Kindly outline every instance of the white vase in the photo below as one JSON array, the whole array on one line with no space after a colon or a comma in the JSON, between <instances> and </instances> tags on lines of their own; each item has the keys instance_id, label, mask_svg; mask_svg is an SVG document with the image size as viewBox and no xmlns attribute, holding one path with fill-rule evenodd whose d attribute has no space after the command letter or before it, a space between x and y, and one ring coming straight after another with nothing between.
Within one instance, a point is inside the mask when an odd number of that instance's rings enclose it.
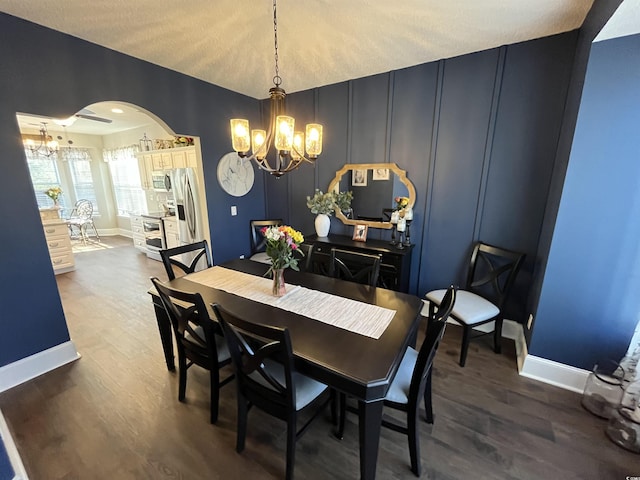
<instances>
[{"instance_id":1,"label":"white vase","mask_svg":"<svg viewBox=\"0 0 640 480\"><path fill-rule=\"evenodd\" d=\"M315 221L315 227L316 233L318 237L325 237L328 235L330 228L330 217L325 214L317 214Z\"/></svg>"}]
</instances>

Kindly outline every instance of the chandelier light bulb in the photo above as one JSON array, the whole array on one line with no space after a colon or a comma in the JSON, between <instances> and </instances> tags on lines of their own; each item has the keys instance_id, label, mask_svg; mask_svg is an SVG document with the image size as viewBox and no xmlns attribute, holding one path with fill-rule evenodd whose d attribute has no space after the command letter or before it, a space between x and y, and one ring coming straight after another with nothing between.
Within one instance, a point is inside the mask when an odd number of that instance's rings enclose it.
<instances>
[{"instance_id":1,"label":"chandelier light bulb","mask_svg":"<svg viewBox=\"0 0 640 480\"><path fill-rule=\"evenodd\" d=\"M248 119L231 119L230 122L231 128L233 149L243 156L250 150L249 125Z\"/></svg>"},{"instance_id":2,"label":"chandelier light bulb","mask_svg":"<svg viewBox=\"0 0 640 480\"><path fill-rule=\"evenodd\" d=\"M276 120L277 130L275 140L275 147L280 151L288 152L292 150L295 119L292 117L284 115L279 115Z\"/></svg>"},{"instance_id":3,"label":"chandelier light bulb","mask_svg":"<svg viewBox=\"0 0 640 480\"><path fill-rule=\"evenodd\" d=\"M252 153L259 159L265 159L267 151L266 140L266 131L258 129L251 131L252 137Z\"/></svg>"}]
</instances>

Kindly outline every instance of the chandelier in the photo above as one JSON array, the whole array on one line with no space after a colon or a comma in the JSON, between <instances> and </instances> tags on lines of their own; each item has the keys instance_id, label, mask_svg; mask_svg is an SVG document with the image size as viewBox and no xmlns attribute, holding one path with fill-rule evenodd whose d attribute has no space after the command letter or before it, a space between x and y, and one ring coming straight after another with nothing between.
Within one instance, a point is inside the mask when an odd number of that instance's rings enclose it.
<instances>
[{"instance_id":1,"label":"chandelier","mask_svg":"<svg viewBox=\"0 0 640 480\"><path fill-rule=\"evenodd\" d=\"M39 130L38 147L32 138L28 138L25 142L26 147L34 154L49 157L53 155L58 151L59 147L58 142L47 132L46 122L42 122Z\"/></svg>"},{"instance_id":2,"label":"chandelier","mask_svg":"<svg viewBox=\"0 0 640 480\"><path fill-rule=\"evenodd\" d=\"M278 60L277 13L276 0L273 0L273 8L275 75L273 79L274 86L269 90L270 100L270 117L268 130L256 129L250 130L249 121L245 119L230 119L232 142L233 148L241 158L247 157L251 147L252 155L247 159L256 161L258 167L277 177L297 168L304 162L314 163L322 151L322 143L323 127L319 124L307 124L304 132L295 130L295 119L285 113L285 91L280 87L282 80L279 75ZM277 151L275 162L273 166L268 162L267 155L273 145Z\"/></svg>"}]
</instances>

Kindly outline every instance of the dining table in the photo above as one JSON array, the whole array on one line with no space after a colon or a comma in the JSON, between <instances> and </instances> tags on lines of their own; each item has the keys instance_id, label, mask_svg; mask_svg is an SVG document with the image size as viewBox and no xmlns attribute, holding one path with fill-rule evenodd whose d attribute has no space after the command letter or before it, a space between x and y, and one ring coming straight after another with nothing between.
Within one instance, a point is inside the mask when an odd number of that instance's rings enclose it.
<instances>
[{"instance_id":1,"label":"dining table","mask_svg":"<svg viewBox=\"0 0 640 480\"><path fill-rule=\"evenodd\" d=\"M316 274L286 270L285 279L288 293L282 298L298 299L286 306L281 299L255 301L250 295L231 293L214 281L226 273L251 275L248 279L266 276L269 265L245 259L235 259L217 266L168 281L167 285L176 289L200 293L207 305L218 304L234 315L253 322L287 328L290 333L296 370L358 400L360 475L362 479L370 480L375 478L384 398L400 364L407 346L415 344L421 316L422 300L414 295L351 282ZM174 368L171 324L154 289L150 288L167 365L170 370ZM297 306L320 295L317 306L318 316L313 306L302 315ZM326 312L335 312L336 317L351 317L347 324L336 323L326 317ZM386 322L379 323L378 313L386 317ZM325 319L319 314L325 309ZM265 282L270 283L270 278L262 278Z\"/></svg>"}]
</instances>

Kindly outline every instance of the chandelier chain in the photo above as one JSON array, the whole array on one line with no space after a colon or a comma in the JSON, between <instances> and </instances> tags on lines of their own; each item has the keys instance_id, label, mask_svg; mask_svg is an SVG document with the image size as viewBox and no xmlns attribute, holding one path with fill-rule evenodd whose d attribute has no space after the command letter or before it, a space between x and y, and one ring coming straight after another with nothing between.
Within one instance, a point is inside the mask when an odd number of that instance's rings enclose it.
<instances>
[{"instance_id":1,"label":"chandelier chain","mask_svg":"<svg viewBox=\"0 0 640 480\"><path fill-rule=\"evenodd\" d=\"M274 85L278 88L283 81L279 75L278 56L278 47L277 24L277 0L273 0L273 14L274 36L274 48L275 52L274 56L275 60L275 75L273 79Z\"/></svg>"}]
</instances>

